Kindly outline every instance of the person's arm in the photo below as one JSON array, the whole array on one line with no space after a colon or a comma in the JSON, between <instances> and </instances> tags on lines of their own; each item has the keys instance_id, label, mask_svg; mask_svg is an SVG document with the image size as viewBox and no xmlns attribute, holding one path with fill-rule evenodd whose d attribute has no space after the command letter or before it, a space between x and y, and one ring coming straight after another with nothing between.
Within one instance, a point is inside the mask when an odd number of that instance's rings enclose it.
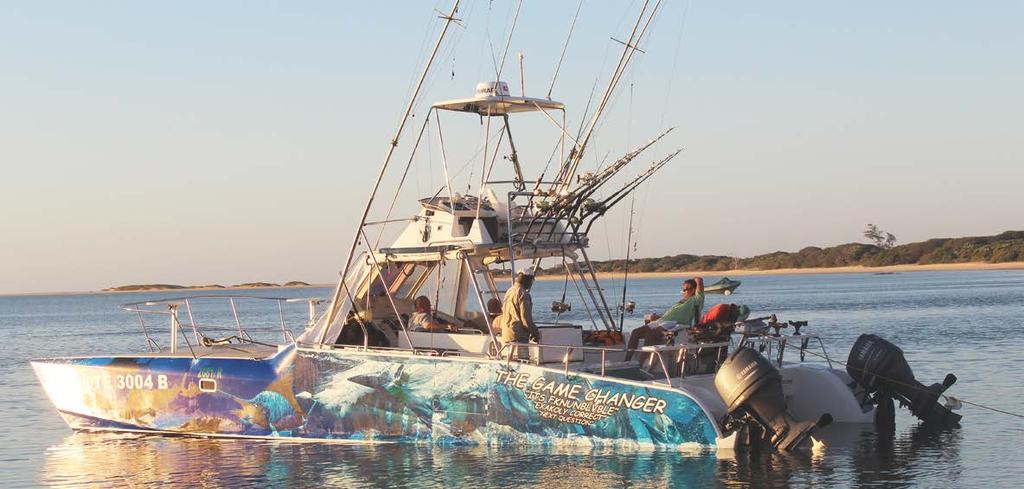
<instances>
[{"instance_id":1,"label":"person's arm","mask_svg":"<svg viewBox=\"0 0 1024 489\"><path fill-rule=\"evenodd\" d=\"M687 320L685 313L687 304L689 303L689 299L675 304L671 307L660 317L659 323L667 332L673 332L687 326L686 322Z\"/></svg>"},{"instance_id":2,"label":"person's arm","mask_svg":"<svg viewBox=\"0 0 1024 489\"><path fill-rule=\"evenodd\" d=\"M704 285L703 278L699 276L694 278L697 285L694 296L691 298L694 302L694 307L693 316L691 320L691 326L695 326L699 324L703 310L705 294L704 293Z\"/></svg>"},{"instance_id":3,"label":"person's arm","mask_svg":"<svg viewBox=\"0 0 1024 489\"><path fill-rule=\"evenodd\" d=\"M674 333L688 326L682 323L668 323L661 325L664 330L664 332L669 333Z\"/></svg>"},{"instance_id":4,"label":"person's arm","mask_svg":"<svg viewBox=\"0 0 1024 489\"><path fill-rule=\"evenodd\" d=\"M521 308L521 317L524 323L531 336L532 336L539 342L539 332L534 322L532 315L532 296L528 293L524 293L522 297Z\"/></svg>"},{"instance_id":5,"label":"person's arm","mask_svg":"<svg viewBox=\"0 0 1024 489\"><path fill-rule=\"evenodd\" d=\"M430 332L437 332L444 331L445 326L436 320L433 316L433 314L428 315L424 329Z\"/></svg>"}]
</instances>

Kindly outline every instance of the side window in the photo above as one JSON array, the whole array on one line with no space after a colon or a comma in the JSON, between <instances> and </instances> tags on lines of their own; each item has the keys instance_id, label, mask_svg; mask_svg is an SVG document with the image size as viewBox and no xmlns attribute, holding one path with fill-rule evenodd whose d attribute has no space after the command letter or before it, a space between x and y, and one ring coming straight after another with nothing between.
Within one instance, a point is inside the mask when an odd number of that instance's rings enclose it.
<instances>
[{"instance_id":1,"label":"side window","mask_svg":"<svg viewBox=\"0 0 1024 489\"><path fill-rule=\"evenodd\" d=\"M407 263L400 275L395 279L395 283L399 283L398 289L394 289L394 297L401 299L412 299L414 294L418 291L413 287L419 282L423 275L429 271L432 267L427 266L423 264L413 263Z\"/></svg>"},{"instance_id":2,"label":"side window","mask_svg":"<svg viewBox=\"0 0 1024 489\"><path fill-rule=\"evenodd\" d=\"M369 294L372 297L382 296L386 295L385 290L386 283L389 289L394 284L395 280L399 279L402 275L405 264L393 264L389 263L382 267L379 277L375 277L370 285Z\"/></svg>"}]
</instances>

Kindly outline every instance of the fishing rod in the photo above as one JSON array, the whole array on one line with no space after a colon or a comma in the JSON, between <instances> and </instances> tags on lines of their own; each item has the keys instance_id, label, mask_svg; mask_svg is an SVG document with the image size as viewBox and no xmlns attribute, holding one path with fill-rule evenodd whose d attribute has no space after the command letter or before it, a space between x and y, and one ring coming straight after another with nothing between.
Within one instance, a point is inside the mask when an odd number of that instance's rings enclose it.
<instances>
[{"instance_id":1,"label":"fishing rod","mask_svg":"<svg viewBox=\"0 0 1024 489\"><path fill-rule=\"evenodd\" d=\"M629 269L629 265L632 247L632 238L635 198L635 194L631 200L629 221L627 235L627 245L624 269L622 296L622 302L620 306L619 331L622 332L624 328L623 324L626 305L626 299Z\"/></svg>"},{"instance_id":2,"label":"fishing rod","mask_svg":"<svg viewBox=\"0 0 1024 489\"><path fill-rule=\"evenodd\" d=\"M676 128L671 127L654 138L626 154L604 169L589 178L579 177L580 185L569 194L576 203L581 202L595 192L623 168L629 163L643 152L655 144Z\"/></svg>"},{"instance_id":3,"label":"fishing rod","mask_svg":"<svg viewBox=\"0 0 1024 489\"><path fill-rule=\"evenodd\" d=\"M589 201L593 203L588 205L580 206L581 213L576 217L577 225L577 230L582 223L584 219L590 218L583 233L587 235L597 218L603 215L623 198L627 195L631 195L635 189L659 170L672 159L682 151L680 149L658 162L652 165L644 172L639 175L632 181L627 183L619 190L600 202Z\"/></svg>"},{"instance_id":4,"label":"fishing rod","mask_svg":"<svg viewBox=\"0 0 1024 489\"><path fill-rule=\"evenodd\" d=\"M579 177L579 186L575 189L557 197L553 200L545 200L540 202L538 207L540 211L533 216L534 222L538 219L551 220L568 219L579 210L581 206L585 204L586 200L623 168L643 152L659 141L675 128L673 127L666 130L656 137L626 154L607 167L596 174L587 178Z\"/></svg>"}]
</instances>

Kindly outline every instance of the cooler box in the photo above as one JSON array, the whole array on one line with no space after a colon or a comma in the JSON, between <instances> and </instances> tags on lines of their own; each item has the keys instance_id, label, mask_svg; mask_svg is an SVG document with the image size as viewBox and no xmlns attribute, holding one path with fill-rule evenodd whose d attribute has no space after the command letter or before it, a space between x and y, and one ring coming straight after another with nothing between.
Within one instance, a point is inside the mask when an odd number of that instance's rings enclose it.
<instances>
[{"instance_id":1,"label":"cooler box","mask_svg":"<svg viewBox=\"0 0 1024 489\"><path fill-rule=\"evenodd\" d=\"M577 325L560 325L556 326L538 326L540 336L539 343L545 345L562 345L583 347L582 327ZM557 362L561 364L567 349L554 346L541 347L532 344L529 348L531 362L539 364ZM581 349L574 349L570 356L570 361L583 361L585 352Z\"/></svg>"}]
</instances>

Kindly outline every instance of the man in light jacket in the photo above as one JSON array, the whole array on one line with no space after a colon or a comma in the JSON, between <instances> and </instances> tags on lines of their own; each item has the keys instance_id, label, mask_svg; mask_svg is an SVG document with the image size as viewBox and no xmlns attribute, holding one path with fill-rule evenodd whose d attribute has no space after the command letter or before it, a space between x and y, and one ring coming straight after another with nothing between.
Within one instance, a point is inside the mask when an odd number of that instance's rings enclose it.
<instances>
[{"instance_id":1,"label":"man in light jacket","mask_svg":"<svg viewBox=\"0 0 1024 489\"><path fill-rule=\"evenodd\" d=\"M498 321L501 326L501 334L503 343L526 343L531 340L539 340L539 333L532 317L532 299L530 295L530 288L534 281L534 275L531 268L517 272L514 283L505 293L500 316Z\"/></svg>"}]
</instances>

